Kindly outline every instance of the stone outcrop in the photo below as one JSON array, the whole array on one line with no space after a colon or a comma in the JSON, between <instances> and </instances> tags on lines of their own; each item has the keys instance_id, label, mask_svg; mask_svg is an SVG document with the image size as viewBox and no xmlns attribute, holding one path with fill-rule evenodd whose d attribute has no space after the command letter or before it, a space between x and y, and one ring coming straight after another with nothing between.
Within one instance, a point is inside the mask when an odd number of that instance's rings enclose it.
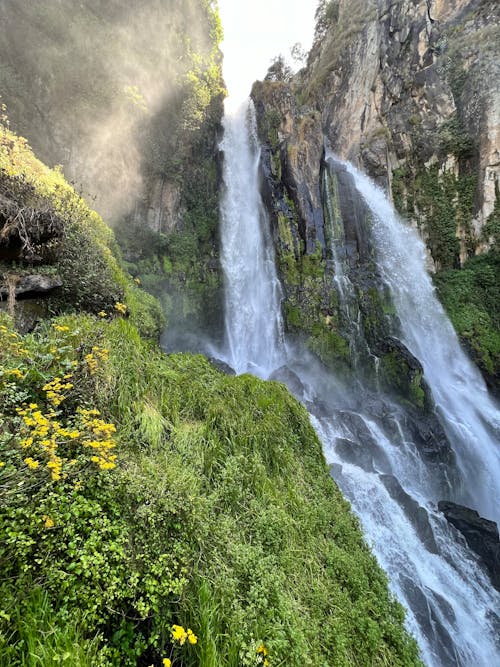
<instances>
[{"instance_id":1,"label":"stone outcrop","mask_svg":"<svg viewBox=\"0 0 500 667\"><path fill-rule=\"evenodd\" d=\"M436 269L446 267L486 248L492 239L481 233L494 208L500 174L500 111L499 6L495 1L462 0L451 2L432 0L427 2L376 0L365 2L333 0L336 10L331 21L312 49L307 68L298 81L301 96L321 110L323 129L335 153L354 162L392 191L401 210L418 224L424 237L429 241L431 256ZM442 231L433 210L431 190L443 188L446 181L450 195L463 200L455 209L449 223L459 240L447 255L443 255L433 237ZM468 201L463 202L465 185L469 186ZM423 184L429 192L418 193ZM474 176L472 184L466 179Z\"/></svg>"},{"instance_id":2,"label":"stone outcrop","mask_svg":"<svg viewBox=\"0 0 500 667\"><path fill-rule=\"evenodd\" d=\"M47 293L62 286L62 281L59 276L46 274L32 274L28 275L19 275L12 284L16 299L20 297L25 297L28 295L42 295ZM0 284L0 298L7 298L12 290L8 285Z\"/></svg>"},{"instance_id":3,"label":"stone outcrop","mask_svg":"<svg viewBox=\"0 0 500 667\"><path fill-rule=\"evenodd\" d=\"M500 591L500 543L498 527L495 522L482 518L475 510L447 501L439 501L438 510L443 513L449 523L455 527L464 537L470 549L477 554L490 577L495 588Z\"/></svg>"}]
</instances>

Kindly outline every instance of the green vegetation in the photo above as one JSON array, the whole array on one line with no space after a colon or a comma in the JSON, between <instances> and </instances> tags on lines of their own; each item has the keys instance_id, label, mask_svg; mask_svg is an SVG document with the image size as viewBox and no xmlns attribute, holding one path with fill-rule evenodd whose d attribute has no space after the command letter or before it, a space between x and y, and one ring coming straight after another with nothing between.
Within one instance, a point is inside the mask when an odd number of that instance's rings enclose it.
<instances>
[{"instance_id":1,"label":"green vegetation","mask_svg":"<svg viewBox=\"0 0 500 667\"><path fill-rule=\"evenodd\" d=\"M500 289L499 285L500 265L500 254L494 250L484 255L472 258L459 270L449 270L437 273L435 278L438 294L459 336L493 387L498 391L500 374Z\"/></svg>"},{"instance_id":2,"label":"green vegetation","mask_svg":"<svg viewBox=\"0 0 500 667\"><path fill-rule=\"evenodd\" d=\"M0 312L0 665L4 667L74 665L82 667L150 665L180 667L232 667L268 665L419 665L416 646L403 628L403 611L390 595L386 579L363 540L358 524L329 474L320 445L304 409L281 384L262 381L251 376L227 377L201 356L163 354L154 342L140 335L158 333L158 308L123 271L115 254L112 234L66 183L58 170L49 170L34 158L25 142L3 128L0 145L4 200L0 211L1 253L10 247L19 254L15 260L4 259L4 272L60 273L66 277L60 298L50 297L50 307L62 313L57 318L43 317L29 333L19 334L10 315ZM84 242L93 271L85 287L83 270L73 282L63 266L68 255L76 260L76 243ZM309 277L314 276L319 258L309 257L302 268ZM15 226L10 213L16 204L23 226ZM15 316L20 305L13 298L9 308ZM13 246L5 245L7 230Z\"/></svg>"},{"instance_id":3,"label":"green vegetation","mask_svg":"<svg viewBox=\"0 0 500 667\"><path fill-rule=\"evenodd\" d=\"M2 490L1 665L40 664L26 661L30 639L23 633L18 620L29 607L34 628L48 623L46 607L51 606L49 641L44 650L55 654L74 639L68 664L77 664L77 652L99 650L100 659L87 664L135 665L139 655L151 663L172 655L187 665L258 665L257 647L264 641L272 664L417 664L416 651L401 627L402 612L387 593L386 581L361 538L359 529L328 473L319 444L305 412L280 384L262 382L252 377L230 378L212 368L203 358L184 355L165 356L141 340L132 324L121 317L98 322L94 316L67 316L20 339L5 318L2 331ZM91 423L91 432L112 433L114 468L95 462L84 425ZM175 622L190 628L198 635L198 645L175 649L168 628ZM51 425L48 437L56 439L61 472L54 478L50 452L42 446L44 421L58 422L57 433ZM48 382L71 374L69 387L49 395ZM44 599L43 607L33 603L33 594ZM102 446L104 437L92 435ZM95 348L109 353L98 357ZM89 366L89 354L98 360Z\"/></svg>"},{"instance_id":4,"label":"green vegetation","mask_svg":"<svg viewBox=\"0 0 500 667\"><path fill-rule=\"evenodd\" d=\"M48 299L48 307L54 312L69 310L84 310L95 313L102 311L113 312L116 303L126 301L128 309L144 335L157 337L163 326L163 317L155 300L144 292L140 292L132 279L125 274L116 255L116 246L113 234L97 213L91 210L67 183L59 169L49 169L35 158L26 141L18 137L4 126L0 124L0 193L3 197L0 213L3 243L7 241L14 252L18 243L18 254L10 259L8 249L0 254L0 276L4 284L14 284L22 275L36 273L51 273L60 277L63 286Z\"/></svg>"},{"instance_id":5,"label":"green vegetation","mask_svg":"<svg viewBox=\"0 0 500 667\"><path fill-rule=\"evenodd\" d=\"M425 233L426 241L438 269L447 269L459 267L461 247L469 257L473 252L474 242L472 238L471 223L474 213L474 200L477 183L477 176L473 174L456 175L446 171L440 173L438 165L434 165L428 168L423 167L414 174L410 169L401 168L394 171L392 186L395 205L400 213L409 218L415 218Z\"/></svg>"}]
</instances>

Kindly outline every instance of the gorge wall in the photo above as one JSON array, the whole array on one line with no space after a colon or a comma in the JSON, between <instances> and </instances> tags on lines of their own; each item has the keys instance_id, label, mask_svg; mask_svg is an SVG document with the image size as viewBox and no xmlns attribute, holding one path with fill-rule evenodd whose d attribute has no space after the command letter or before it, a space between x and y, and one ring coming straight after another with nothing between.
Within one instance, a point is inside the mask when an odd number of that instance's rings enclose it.
<instances>
[{"instance_id":1,"label":"gorge wall","mask_svg":"<svg viewBox=\"0 0 500 667\"><path fill-rule=\"evenodd\" d=\"M336 366L351 362L348 348L349 332L332 283L332 211L326 211L325 187L333 204L334 217L342 221L344 250L357 296L357 310L368 342L381 334L375 331L392 311L376 289L377 277L370 265L370 249L361 211L340 210L339 189L349 189L345 176L332 176L324 160L325 144L336 156L353 162L390 192L397 209L416 227L427 244L429 269L434 272L439 294L465 346L476 360L491 387L498 388L500 348L498 301L498 244L500 161L498 48L500 31L498 3L487 1L437 2L372 0L368 2L321 1L317 12L316 37L305 68L291 78L285 68L271 67L266 80L255 84L252 93L258 116L261 139L266 147L263 153L264 193L272 214L279 263L287 294L285 308L289 330L307 333L310 347Z\"/></svg>"}]
</instances>

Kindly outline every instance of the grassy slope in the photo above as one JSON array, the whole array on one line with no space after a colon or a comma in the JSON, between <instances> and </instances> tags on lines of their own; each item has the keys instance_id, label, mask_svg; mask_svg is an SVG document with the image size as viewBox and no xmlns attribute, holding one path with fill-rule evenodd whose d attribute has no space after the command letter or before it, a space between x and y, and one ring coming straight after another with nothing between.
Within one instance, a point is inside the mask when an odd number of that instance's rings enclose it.
<instances>
[{"instance_id":1,"label":"grassy slope","mask_svg":"<svg viewBox=\"0 0 500 667\"><path fill-rule=\"evenodd\" d=\"M69 226L90 238L93 250L108 259L106 276L110 270L128 308L128 319L117 312L104 318L93 313L104 304L92 303L87 314L80 310L41 323L33 333L20 337L5 314L0 325L0 665L159 665L169 656L174 666L308 665L418 665L416 647L402 628L402 610L389 595L386 579L364 543L357 523L330 476L318 441L305 412L281 384L264 382L250 376L227 377L199 356L175 355L168 357L140 335L137 326L152 332L156 309L125 276L110 251L110 233L60 179L34 159L26 146L12 153L12 135L3 143L0 164L10 178L27 178L63 216ZM174 622L193 629L199 642L181 646L173 640L169 629ZM58 378L64 386L51 394L48 384ZM82 409L100 411L85 418ZM72 308L69 294L63 309Z\"/></svg>"}]
</instances>

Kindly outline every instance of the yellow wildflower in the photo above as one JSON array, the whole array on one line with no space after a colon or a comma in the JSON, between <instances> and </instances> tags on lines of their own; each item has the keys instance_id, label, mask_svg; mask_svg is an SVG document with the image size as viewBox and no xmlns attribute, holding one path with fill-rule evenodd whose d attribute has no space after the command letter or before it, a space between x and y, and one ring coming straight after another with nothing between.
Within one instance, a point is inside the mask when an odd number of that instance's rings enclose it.
<instances>
[{"instance_id":1,"label":"yellow wildflower","mask_svg":"<svg viewBox=\"0 0 500 667\"><path fill-rule=\"evenodd\" d=\"M5 462L0 461L0 468L4 467L6 464Z\"/></svg>"},{"instance_id":2,"label":"yellow wildflower","mask_svg":"<svg viewBox=\"0 0 500 667\"><path fill-rule=\"evenodd\" d=\"M188 637L188 633L186 631L182 626L176 625L174 624L172 627L172 637L174 640L179 642L181 646L184 645L185 642Z\"/></svg>"},{"instance_id":3,"label":"yellow wildflower","mask_svg":"<svg viewBox=\"0 0 500 667\"><path fill-rule=\"evenodd\" d=\"M187 636L189 643L193 645L196 644L198 640L196 635L194 634L192 630L188 628L187 632Z\"/></svg>"},{"instance_id":4,"label":"yellow wildflower","mask_svg":"<svg viewBox=\"0 0 500 667\"><path fill-rule=\"evenodd\" d=\"M262 654L265 658L268 654L268 651L265 646L264 643L261 643L259 647L257 648L256 653L258 654Z\"/></svg>"},{"instance_id":5,"label":"yellow wildflower","mask_svg":"<svg viewBox=\"0 0 500 667\"><path fill-rule=\"evenodd\" d=\"M62 325L52 324L52 327L57 331L62 332L66 332L70 330L71 329L67 326Z\"/></svg>"},{"instance_id":6,"label":"yellow wildflower","mask_svg":"<svg viewBox=\"0 0 500 667\"><path fill-rule=\"evenodd\" d=\"M117 312L121 314L125 314L127 310L127 305L120 302L116 302L114 307Z\"/></svg>"},{"instance_id":7,"label":"yellow wildflower","mask_svg":"<svg viewBox=\"0 0 500 667\"><path fill-rule=\"evenodd\" d=\"M103 310L102 310L97 314L102 318L103 318L107 317L107 313Z\"/></svg>"},{"instance_id":8,"label":"yellow wildflower","mask_svg":"<svg viewBox=\"0 0 500 667\"><path fill-rule=\"evenodd\" d=\"M54 527L54 525L55 525L53 520L50 516L46 515L43 515L42 518L44 521L44 526L49 529Z\"/></svg>"},{"instance_id":9,"label":"yellow wildflower","mask_svg":"<svg viewBox=\"0 0 500 667\"><path fill-rule=\"evenodd\" d=\"M171 667L171 660L168 658L164 658L162 663L163 665L163 667Z\"/></svg>"},{"instance_id":10,"label":"yellow wildflower","mask_svg":"<svg viewBox=\"0 0 500 667\"><path fill-rule=\"evenodd\" d=\"M32 457L28 457L24 459L25 464L31 469L35 469L39 467L39 462L34 460Z\"/></svg>"}]
</instances>

